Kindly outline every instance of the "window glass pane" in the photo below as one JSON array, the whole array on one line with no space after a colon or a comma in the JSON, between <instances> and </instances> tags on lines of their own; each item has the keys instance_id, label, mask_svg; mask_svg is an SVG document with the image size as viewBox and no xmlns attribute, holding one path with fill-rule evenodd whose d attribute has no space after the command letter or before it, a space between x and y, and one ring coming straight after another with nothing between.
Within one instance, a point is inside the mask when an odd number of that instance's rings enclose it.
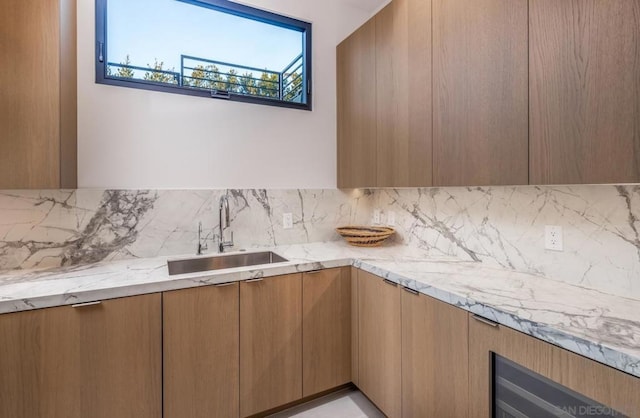
<instances>
[{"instance_id":1,"label":"window glass pane","mask_svg":"<svg viewBox=\"0 0 640 418\"><path fill-rule=\"evenodd\" d=\"M304 31L282 27L274 24L239 16L178 0L107 0L106 20L106 77L115 79L140 80L196 90L215 90L239 95L273 99L296 103L306 103L305 84Z\"/></svg>"}]
</instances>

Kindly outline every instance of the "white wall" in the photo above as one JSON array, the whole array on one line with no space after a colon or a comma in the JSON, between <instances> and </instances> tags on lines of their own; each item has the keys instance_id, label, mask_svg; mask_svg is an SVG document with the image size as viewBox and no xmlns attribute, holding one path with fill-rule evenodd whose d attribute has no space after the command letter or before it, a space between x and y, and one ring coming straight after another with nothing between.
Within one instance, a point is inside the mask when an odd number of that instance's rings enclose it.
<instances>
[{"instance_id":1,"label":"white wall","mask_svg":"<svg viewBox=\"0 0 640 418\"><path fill-rule=\"evenodd\" d=\"M94 52L95 38L94 0L80 0L78 6L78 181L80 188L336 188L336 101L335 46L370 16L371 12L339 0L247 0L242 2L313 23L313 112L249 104L95 84Z\"/></svg>"}]
</instances>

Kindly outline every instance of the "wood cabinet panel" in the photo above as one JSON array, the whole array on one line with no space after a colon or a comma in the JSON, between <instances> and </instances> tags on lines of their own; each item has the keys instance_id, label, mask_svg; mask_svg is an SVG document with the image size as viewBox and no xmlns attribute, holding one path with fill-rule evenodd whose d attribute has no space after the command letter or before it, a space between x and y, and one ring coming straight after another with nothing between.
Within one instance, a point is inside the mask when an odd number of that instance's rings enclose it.
<instances>
[{"instance_id":1,"label":"wood cabinet panel","mask_svg":"<svg viewBox=\"0 0 640 418\"><path fill-rule=\"evenodd\" d=\"M303 274L303 354L303 396L307 397L351 382L351 285L349 268L336 268L316 271Z\"/></svg>"},{"instance_id":2,"label":"wood cabinet panel","mask_svg":"<svg viewBox=\"0 0 640 418\"><path fill-rule=\"evenodd\" d=\"M468 363L468 312L424 295L417 295L403 290L402 300L402 418L441 417L466 417L468 413L468 386L469 382Z\"/></svg>"},{"instance_id":3,"label":"wood cabinet panel","mask_svg":"<svg viewBox=\"0 0 640 418\"><path fill-rule=\"evenodd\" d=\"M381 278L366 272L358 270L358 294L359 303L358 310L359 332L359 387L366 396L370 398L389 418L399 418L401 414L401 313L400 287L387 283Z\"/></svg>"},{"instance_id":4,"label":"wood cabinet panel","mask_svg":"<svg viewBox=\"0 0 640 418\"><path fill-rule=\"evenodd\" d=\"M640 379L565 350L553 346L553 369L552 380L557 381L568 387L618 411L631 417L640 416Z\"/></svg>"},{"instance_id":5,"label":"wood cabinet panel","mask_svg":"<svg viewBox=\"0 0 640 418\"><path fill-rule=\"evenodd\" d=\"M60 70L59 44L60 36L59 16L60 12L58 1L44 0L25 1L17 0L4 0L0 6L0 60L3 66L0 76L1 93L0 100L0 159L0 188L59 188L59 168Z\"/></svg>"},{"instance_id":6,"label":"wood cabinet panel","mask_svg":"<svg viewBox=\"0 0 640 418\"><path fill-rule=\"evenodd\" d=\"M0 3L0 60L3 64L3 69L0 73L0 85L4 86L0 92L0 189L19 189L76 188L76 57L75 0L37 0L31 1L7 0Z\"/></svg>"},{"instance_id":7,"label":"wood cabinet panel","mask_svg":"<svg viewBox=\"0 0 640 418\"><path fill-rule=\"evenodd\" d=\"M528 0L433 0L433 124L434 186L503 185L528 184L528 43L527 22Z\"/></svg>"},{"instance_id":8,"label":"wood cabinet panel","mask_svg":"<svg viewBox=\"0 0 640 418\"><path fill-rule=\"evenodd\" d=\"M356 188L376 185L376 163L377 159L376 138L376 98L375 85L376 81L375 36L375 19L371 19L337 47L337 82L338 188Z\"/></svg>"},{"instance_id":9,"label":"wood cabinet panel","mask_svg":"<svg viewBox=\"0 0 640 418\"><path fill-rule=\"evenodd\" d=\"M77 127L78 123L77 106L77 0L60 0L60 6L60 183L59 188L74 189L78 187L77 182Z\"/></svg>"},{"instance_id":10,"label":"wood cabinet panel","mask_svg":"<svg viewBox=\"0 0 640 418\"><path fill-rule=\"evenodd\" d=\"M63 307L0 315L0 416L21 418L44 417L82 418L87 417L160 418L162 413L162 362L161 303L159 294L104 301L100 304L81 308Z\"/></svg>"},{"instance_id":11,"label":"wood cabinet panel","mask_svg":"<svg viewBox=\"0 0 640 418\"><path fill-rule=\"evenodd\" d=\"M359 305L358 278L358 269L352 267L350 271L351 291L351 341L352 383L359 387L359 322L358 309Z\"/></svg>"},{"instance_id":12,"label":"wood cabinet panel","mask_svg":"<svg viewBox=\"0 0 640 418\"><path fill-rule=\"evenodd\" d=\"M640 181L640 73L640 3L635 0L613 0L605 2L594 0L530 0L530 168L532 184L608 183L634 183Z\"/></svg>"},{"instance_id":13,"label":"wood cabinet panel","mask_svg":"<svg viewBox=\"0 0 640 418\"><path fill-rule=\"evenodd\" d=\"M80 375L79 367L73 367L80 354L75 313L71 309L61 308L48 309L0 315L0 417L29 418L35 417L53 418L80 417L80 405L78 398Z\"/></svg>"},{"instance_id":14,"label":"wood cabinet panel","mask_svg":"<svg viewBox=\"0 0 640 418\"><path fill-rule=\"evenodd\" d=\"M511 329L502 326L492 327L476 320L470 314L469 325L469 342L470 346L469 359L469 383L470 393L469 416L481 418L490 416L491 410L490 399L491 387L491 352L495 353L573 390L629 416L640 416L640 379L634 377Z\"/></svg>"},{"instance_id":15,"label":"wood cabinet panel","mask_svg":"<svg viewBox=\"0 0 640 418\"><path fill-rule=\"evenodd\" d=\"M172 418L239 417L239 282L216 286L209 286L163 293L163 342L164 384L163 388L164 418Z\"/></svg>"},{"instance_id":16,"label":"wood cabinet panel","mask_svg":"<svg viewBox=\"0 0 640 418\"><path fill-rule=\"evenodd\" d=\"M248 281L240 283L240 416L245 417L302 399L302 274L292 274L268 278L260 281Z\"/></svg>"},{"instance_id":17,"label":"wood cabinet panel","mask_svg":"<svg viewBox=\"0 0 640 418\"><path fill-rule=\"evenodd\" d=\"M129 418L160 418L162 414L162 325L161 294L147 295L104 301L98 306L74 309L79 324L79 344L81 351L79 366L81 370L81 417L106 418L118 417ZM73 309L69 307L60 309Z\"/></svg>"},{"instance_id":18,"label":"wood cabinet panel","mask_svg":"<svg viewBox=\"0 0 640 418\"><path fill-rule=\"evenodd\" d=\"M432 184L431 68L431 0L395 0L376 15L376 35L375 39L376 55L376 86L377 176L376 187L395 187L428 186Z\"/></svg>"}]
</instances>

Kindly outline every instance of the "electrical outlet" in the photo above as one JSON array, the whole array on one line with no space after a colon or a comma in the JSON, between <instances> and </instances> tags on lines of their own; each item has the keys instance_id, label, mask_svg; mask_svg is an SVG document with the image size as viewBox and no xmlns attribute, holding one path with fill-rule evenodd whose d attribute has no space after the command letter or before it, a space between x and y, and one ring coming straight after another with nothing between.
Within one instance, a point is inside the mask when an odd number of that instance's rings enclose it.
<instances>
[{"instance_id":1,"label":"electrical outlet","mask_svg":"<svg viewBox=\"0 0 640 418\"><path fill-rule=\"evenodd\" d=\"M394 211L390 211L388 212L387 213L387 224L392 227L396 225L396 215Z\"/></svg>"},{"instance_id":2,"label":"electrical outlet","mask_svg":"<svg viewBox=\"0 0 640 418\"><path fill-rule=\"evenodd\" d=\"M292 213L284 213L283 216L283 229L292 229L293 227L293 218Z\"/></svg>"},{"instance_id":3,"label":"electrical outlet","mask_svg":"<svg viewBox=\"0 0 640 418\"><path fill-rule=\"evenodd\" d=\"M555 251L563 251L563 231L561 226L556 226L546 225L545 228L545 249Z\"/></svg>"},{"instance_id":4,"label":"electrical outlet","mask_svg":"<svg viewBox=\"0 0 640 418\"><path fill-rule=\"evenodd\" d=\"M379 209L374 209L373 214L372 223L375 225L379 225L381 222L381 210Z\"/></svg>"}]
</instances>

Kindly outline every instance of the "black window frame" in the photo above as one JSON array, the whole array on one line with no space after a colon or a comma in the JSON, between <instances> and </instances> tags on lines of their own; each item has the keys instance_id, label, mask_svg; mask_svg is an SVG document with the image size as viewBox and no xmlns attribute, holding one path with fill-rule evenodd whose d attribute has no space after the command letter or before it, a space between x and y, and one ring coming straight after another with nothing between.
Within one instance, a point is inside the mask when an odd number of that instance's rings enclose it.
<instances>
[{"instance_id":1,"label":"black window frame","mask_svg":"<svg viewBox=\"0 0 640 418\"><path fill-rule=\"evenodd\" d=\"M108 0L96 0L96 34L95 55L96 83L101 84L177 94L211 98L224 99L231 101L298 109L312 111L312 24L307 22L225 0L176 0L186 3L257 21L301 32L303 39L303 72L304 76L303 85L305 89L306 103L291 102L279 99L244 95L236 93L230 93L216 94L212 91L137 79L127 79L107 76L108 61L107 52L107 6Z\"/></svg>"}]
</instances>

